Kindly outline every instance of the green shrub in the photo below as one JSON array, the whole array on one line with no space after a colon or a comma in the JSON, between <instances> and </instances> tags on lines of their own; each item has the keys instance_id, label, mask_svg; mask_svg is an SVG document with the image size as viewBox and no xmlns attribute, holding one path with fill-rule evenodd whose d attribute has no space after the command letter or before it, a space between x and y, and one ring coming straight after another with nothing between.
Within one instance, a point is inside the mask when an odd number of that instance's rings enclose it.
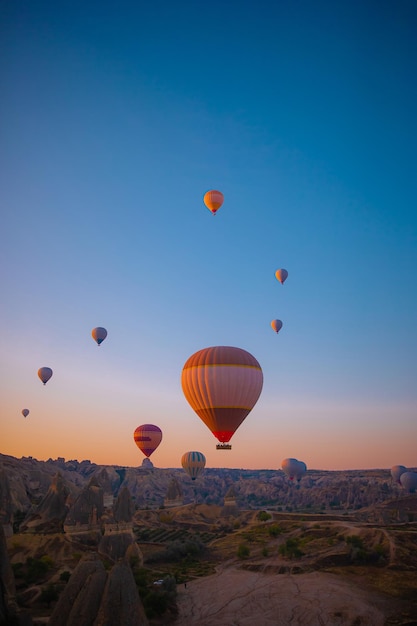
<instances>
[{"instance_id":1,"label":"green shrub","mask_svg":"<svg viewBox=\"0 0 417 626\"><path fill-rule=\"evenodd\" d=\"M250 550L248 545L246 544L240 544L238 548L237 554L238 558L243 559L245 559L249 557L250 555Z\"/></svg>"},{"instance_id":2,"label":"green shrub","mask_svg":"<svg viewBox=\"0 0 417 626\"><path fill-rule=\"evenodd\" d=\"M266 521L270 519L271 519L271 515L265 511L260 511L257 516L257 519L260 521Z\"/></svg>"}]
</instances>

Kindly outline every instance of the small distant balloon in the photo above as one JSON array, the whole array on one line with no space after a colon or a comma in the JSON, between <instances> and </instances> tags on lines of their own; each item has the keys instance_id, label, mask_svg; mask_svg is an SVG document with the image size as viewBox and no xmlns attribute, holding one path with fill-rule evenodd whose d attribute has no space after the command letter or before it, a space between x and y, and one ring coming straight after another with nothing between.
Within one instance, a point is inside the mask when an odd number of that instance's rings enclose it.
<instances>
[{"instance_id":1,"label":"small distant balloon","mask_svg":"<svg viewBox=\"0 0 417 626\"><path fill-rule=\"evenodd\" d=\"M47 367L43 367L38 370L38 376L45 386L48 381L49 381L53 374L53 372L51 368Z\"/></svg>"},{"instance_id":2,"label":"small distant balloon","mask_svg":"<svg viewBox=\"0 0 417 626\"><path fill-rule=\"evenodd\" d=\"M417 489L417 472L405 471L407 472L402 473L400 477L400 482L405 491L409 493L415 493Z\"/></svg>"},{"instance_id":3,"label":"small distant balloon","mask_svg":"<svg viewBox=\"0 0 417 626\"><path fill-rule=\"evenodd\" d=\"M161 429L157 426L150 424L144 424L136 428L134 432L134 439L137 446L142 452L146 457L150 457L159 445L162 439L162 433Z\"/></svg>"},{"instance_id":4,"label":"small distant balloon","mask_svg":"<svg viewBox=\"0 0 417 626\"><path fill-rule=\"evenodd\" d=\"M23 409L21 412L22 414L25 418L29 415L30 411L27 409Z\"/></svg>"},{"instance_id":5,"label":"small distant balloon","mask_svg":"<svg viewBox=\"0 0 417 626\"><path fill-rule=\"evenodd\" d=\"M280 268L282 269L278 269L275 273L275 275L278 281L282 284L285 282L288 276L288 272L286 269Z\"/></svg>"},{"instance_id":6,"label":"small distant balloon","mask_svg":"<svg viewBox=\"0 0 417 626\"><path fill-rule=\"evenodd\" d=\"M222 206L224 200L224 196L220 191L214 190L210 190L205 193L204 198L204 202L208 209L214 214L216 213L218 209Z\"/></svg>"},{"instance_id":7,"label":"small distant balloon","mask_svg":"<svg viewBox=\"0 0 417 626\"><path fill-rule=\"evenodd\" d=\"M271 322L271 326L273 330L277 333L279 333L283 325L282 321L278 319L276 319Z\"/></svg>"},{"instance_id":8,"label":"small distant balloon","mask_svg":"<svg viewBox=\"0 0 417 626\"><path fill-rule=\"evenodd\" d=\"M402 465L394 465L396 466L392 466L390 472L391 472L391 476L394 481L399 484L401 484L400 479L401 475L407 471L406 467Z\"/></svg>"},{"instance_id":9,"label":"small distant balloon","mask_svg":"<svg viewBox=\"0 0 417 626\"><path fill-rule=\"evenodd\" d=\"M206 462L205 456L201 452L195 451L190 451L183 454L181 461L182 466L191 478L194 481L202 471L204 469Z\"/></svg>"},{"instance_id":10,"label":"small distant balloon","mask_svg":"<svg viewBox=\"0 0 417 626\"><path fill-rule=\"evenodd\" d=\"M101 327L97 327L92 330L91 334L93 339L96 341L97 345L100 345L104 340L107 336L107 331L105 328Z\"/></svg>"},{"instance_id":11,"label":"small distant balloon","mask_svg":"<svg viewBox=\"0 0 417 626\"><path fill-rule=\"evenodd\" d=\"M281 462L281 467L285 474L291 481L298 476L301 470L298 459L293 458L286 458Z\"/></svg>"}]
</instances>

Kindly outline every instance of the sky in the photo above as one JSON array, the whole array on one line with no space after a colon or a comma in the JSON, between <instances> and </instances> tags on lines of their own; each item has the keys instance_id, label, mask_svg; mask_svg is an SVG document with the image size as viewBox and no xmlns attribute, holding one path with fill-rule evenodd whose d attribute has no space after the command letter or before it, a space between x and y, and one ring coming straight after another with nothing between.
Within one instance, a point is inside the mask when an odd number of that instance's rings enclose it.
<instances>
[{"instance_id":1,"label":"sky","mask_svg":"<svg viewBox=\"0 0 417 626\"><path fill-rule=\"evenodd\" d=\"M184 451L202 451L210 468L280 469L282 458L296 457L315 469L342 470L417 466L417 115L417 5L414 0L341 0L211 1L101 2L5 0L0 9L1 228L0 233L0 452L18 457L88 459L96 463L138 467L145 458L134 443L133 432L140 424L153 423L163 430L163 440L150 459L157 468L179 467ZM252 353L263 368L264 386L258 402L231 440L232 451L216 450L216 439L187 403L180 384L183 363L197 350L216 345L238 346ZM203 195L212 188L224 193L224 204L214 217L204 205ZM109 335L99 348L90 336L95 326L105 326ZM53 378L44 387L36 375L43 365L53 368ZM289 277L283 286L274 278L277 268L287 268ZM269 322L281 318L283 329L275 335Z\"/></svg>"}]
</instances>

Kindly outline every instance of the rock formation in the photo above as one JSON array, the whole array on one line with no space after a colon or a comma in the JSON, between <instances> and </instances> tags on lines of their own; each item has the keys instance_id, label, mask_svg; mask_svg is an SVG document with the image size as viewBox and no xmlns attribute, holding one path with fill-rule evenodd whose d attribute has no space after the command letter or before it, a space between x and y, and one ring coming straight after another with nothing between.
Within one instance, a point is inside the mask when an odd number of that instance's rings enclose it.
<instances>
[{"instance_id":1,"label":"rock formation","mask_svg":"<svg viewBox=\"0 0 417 626\"><path fill-rule=\"evenodd\" d=\"M69 509L68 500L71 492L66 482L59 471L53 479L46 495L34 512L29 514L20 526L20 532L31 532L54 533L63 531L63 524Z\"/></svg>"},{"instance_id":2,"label":"rock formation","mask_svg":"<svg viewBox=\"0 0 417 626\"><path fill-rule=\"evenodd\" d=\"M107 573L102 562L97 555L91 554L79 563L74 571L58 601L49 620L49 626L149 626L138 592L131 569L127 563L120 561Z\"/></svg>"},{"instance_id":3,"label":"rock formation","mask_svg":"<svg viewBox=\"0 0 417 626\"><path fill-rule=\"evenodd\" d=\"M167 492L164 501L164 507L170 507L181 506L183 503L183 494L182 489L179 483L176 478L172 478L168 486Z\"/></svg>"}]
</instances>

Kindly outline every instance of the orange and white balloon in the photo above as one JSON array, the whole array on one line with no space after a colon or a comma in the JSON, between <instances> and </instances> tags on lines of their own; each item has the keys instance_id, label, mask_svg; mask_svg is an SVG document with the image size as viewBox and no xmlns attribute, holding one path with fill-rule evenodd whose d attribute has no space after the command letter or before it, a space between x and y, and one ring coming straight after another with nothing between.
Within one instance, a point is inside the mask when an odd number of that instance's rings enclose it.
<instances>
[{"instance_id":1,"label":"orange and white balloon","mask_svg":"<svg viewBox=\"0 0 417 626\"><path fill-rule=\"evenodd\" d=\"M220 191L214 190L210 190L205 193L204 198L204 202L208 209L214 214L215 214L222 205L224 201L224 196Z\"/></svg>"}]
</instances>

